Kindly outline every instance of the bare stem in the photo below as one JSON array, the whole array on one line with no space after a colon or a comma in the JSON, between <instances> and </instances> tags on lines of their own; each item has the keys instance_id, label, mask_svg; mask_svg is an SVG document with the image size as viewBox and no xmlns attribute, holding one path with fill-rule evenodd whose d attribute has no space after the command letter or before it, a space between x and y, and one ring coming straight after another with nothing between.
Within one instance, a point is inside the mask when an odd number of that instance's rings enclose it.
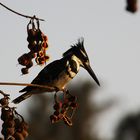
<instances>
[{"instance_id":1,"label":"bare stem","mask_svg":"<svg viewBox=\"0 0 140 140\"><path fill-rule=\"evenodd\" d=\"M26 18L34 19L42 21L46 21L44 19L40 19L35 16L36 15L32 16L25 15L15 11L1 3L0 4L0 5L7 9L8 10L16 14Z\"/></svg>"},{"instance_id":2,"label":"bare stem","mask_svg":"<svg viewBox=\"0 0 140 140\"><path fill-rule=\"evenodd\" d=\"M26 83L21 83L7 82L0 82L0 85L7 85L20 86L29 86L41 88L45 88L51 90L55 90L55 88L50 86L45 86L47 85L43 86L45 85L32 84Z\"/></svg>"}]
</instances>

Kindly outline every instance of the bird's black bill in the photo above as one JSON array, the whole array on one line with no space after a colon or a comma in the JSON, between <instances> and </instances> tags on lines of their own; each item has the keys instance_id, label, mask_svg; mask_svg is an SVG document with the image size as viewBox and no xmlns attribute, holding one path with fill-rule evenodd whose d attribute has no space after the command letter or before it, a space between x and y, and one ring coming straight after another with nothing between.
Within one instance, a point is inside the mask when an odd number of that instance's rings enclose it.
<instances>
[{"instance_id":1,"label":"bird's black bill","mask_svg":"<svg viewBox=\"0 0 140 140\"><path fill-rule=\"evenodd\" d=\"M90 66L91 65L88 65L84 64L84 67L95 81L100 87L100 84L94 72Z\"/></svg>"}]
</instances>

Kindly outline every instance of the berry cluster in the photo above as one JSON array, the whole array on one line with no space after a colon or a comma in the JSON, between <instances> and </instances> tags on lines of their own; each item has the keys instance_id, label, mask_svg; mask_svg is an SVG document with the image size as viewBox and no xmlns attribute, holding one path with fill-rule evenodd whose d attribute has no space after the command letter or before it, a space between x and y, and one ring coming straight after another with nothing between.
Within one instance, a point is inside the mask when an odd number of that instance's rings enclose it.
<instances>
[{"instance_id":1,"label":"berry cluster","mask_svg":"<svg viewBox=\"0 0 140 140\"><path fill-rule=\"evenodd\" d=\"M4 137L4 140L24 140L28 135L28 125L24 120L24 119L21 115L16 112L15 108L9 107L9 99L10 99L8 94L6 94L1 91L0 92L4 97L0 100L1 108L1 120L3 120L2 128L1 132Z\"/></svg>"},{"instance_id":2,"label":"berry cluster","mask_svg":"<svg viewBox=\"0 0 140 140\"><path fill-rule=\"evenodd\" d=\"M66 93L66 97L64 93L64 100L62 101L58 101L58 100L55 93L55 103L53 107L55 111L54 111L53 115L50 116L51 123L55 123L61 120L63 120L65 124L69 125L67 126L72 126L72 119L74 112L77 107L78 106L76 101L77 99L76 97L71 95L68 93L67 95Z\"/></svg>"},{"instance_id":3,"label":"berry cluster","mask_svg":"<svg viewBox=\"0 0 140 140\"><path fill-rule=\"evenodd\" d=\"M48 54L47 56L46 54L46 50L48 47L48 37L45 35L43 33L40 29L39 26L39 20L37 20L37 27L35 26L34 19L31 19L28 25L27 26L27 33L28 35L27 40L29 44L28 43L28 47L30 51L29 53L26 53L19 57L18 59L18 63L24 66L25 66L25 67L21 69L22 74L26 74L28 73L28 69L32 67L33 65L32 59L34 59L34 57L37 64L38 65L42 65L46 63L46 62L49 58Z\"/></svg>"},{"instance_id":4,"label":"berry cluster","mask_svg":"<svg viewBox=\"0 0 140 140\"><path fill-rule=\"evenodd\" d=\"M130 12L135 13L137 10L137 0L127 0L127 3L126 10Z\"/></svg>"}]
</instances>

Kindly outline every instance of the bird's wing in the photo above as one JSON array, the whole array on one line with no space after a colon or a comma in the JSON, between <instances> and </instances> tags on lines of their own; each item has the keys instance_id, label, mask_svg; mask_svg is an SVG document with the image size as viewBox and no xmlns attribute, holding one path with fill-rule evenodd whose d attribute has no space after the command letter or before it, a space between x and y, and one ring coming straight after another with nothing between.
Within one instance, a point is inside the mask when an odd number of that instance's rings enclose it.
<instances>
[{"instance_id":1,"label":"bird's wing","mask_svg":"<svg viewBox=\"0 0 140 140\"><path fill-rule=\"evenodd\" d=\"M32 84L36 84L43 85L45 84L46 86L48 82L49 85L50 82L56 78L59 74L60 73L64 70L64 68L66 61L65 61L62 59L54 61L53 62L49 64L42 70L41 71L37 76L31 83ZM26 86L28 87L26 87L23 89L18 92L27 92L31 91L37 87Z\"/></svg>"}]
</instances>

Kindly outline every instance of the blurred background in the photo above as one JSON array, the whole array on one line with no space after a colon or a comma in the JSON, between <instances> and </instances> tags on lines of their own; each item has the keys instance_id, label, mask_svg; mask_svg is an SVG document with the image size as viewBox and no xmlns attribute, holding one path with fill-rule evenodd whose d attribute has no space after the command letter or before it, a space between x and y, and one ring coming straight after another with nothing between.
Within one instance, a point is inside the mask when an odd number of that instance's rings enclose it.
<instances>
[{"instance_id":1,"label":"blurred background","mask_svg":"<svg viewBox=\"0 0 140 140\"><path fill-rule=\"evenodd\" d=\"M47 52L50 56L50 60L48 63L52 62L53 60L61 58L63 52L69 49L72 44L76 43L77 39L82 36L85 38L85 48L89 56L91 65L99 80L102 87L98 87L86 71L81 68L80 72L78 74L70 83L71 84L67 87L72 91L70 92L78 97L79 106L73 118L74 123L73 127L69 127L62 123L51 125L49 117L52 112L53 96L55 94L48 93L30 98L17 106L18 112L23 115L26 120L31 126L30 130L31 134L28 139L33 140L53 140L58 139L89 140L138 140L140 131L140 93L139 81L140 77L139 73L140 69L140 42L139 38L140 34L140 10L134 14L130 13L125 10L126 4L126 0L110 0L106 1L100 0L69 0L71 1L62 0L56 1L52 0L26 1L28 0L21 1L17 0L11 1L5 0L1 0L1 2L14 10L27 15L35 15L38 17L45 19L45 22L40 22L40 29L48 36L49 42L49 48ZM30 83L43 67L37 66L32 67L28 75L21 76L21 66L18 65L17 58L28 51L27 44L28 46L26 27L29 21L29 20L12 13L0 6L0 65L0 82L19 82ZM18 91L24 87L6 86L1 86L0 89L10 94L12 99L20 95ZM138 6L139 8L140 3L139 1Z\"/></svg>"}]
</instances>

